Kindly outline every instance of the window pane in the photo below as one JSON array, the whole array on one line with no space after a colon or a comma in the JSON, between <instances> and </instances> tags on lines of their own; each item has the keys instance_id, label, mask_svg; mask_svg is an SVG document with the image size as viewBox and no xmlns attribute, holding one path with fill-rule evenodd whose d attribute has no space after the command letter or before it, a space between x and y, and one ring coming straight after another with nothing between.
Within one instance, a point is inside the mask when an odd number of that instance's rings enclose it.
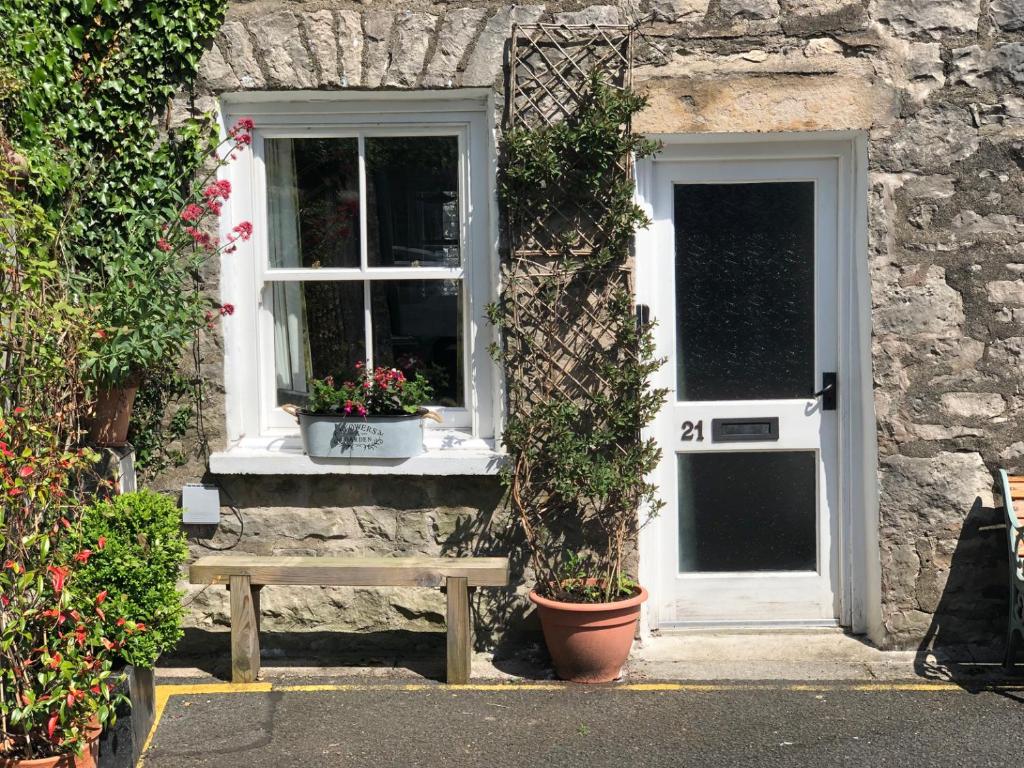
<instances>
[{"instance_id":1,"label":"window pane","mask_svg":"<svg viewBox=\"0 0 1024 768\"><path fill-rule=\"evenodd\" d=\"M368 264L372 266L455 267L460 266L460 212L458 194L458 138L453 136L440 137L405 137L369 138L365 139L367 192Z\"/></svg>"},{"instance_id":2,"label":"window pane","mask_svg":"<svg viewBox=\"0 0 1024 768\"><path fill-rule=\"evenodd\" d=\"M333 375L340 378L351 374L356 363L365 359L365 325L362 282L280 282L270 285L274 319L275 361L277 396L277 404L304 404L311 380Z\"/></svg>"},{"instance_id":3,"label":"window pane","mask_svg":"<svg viewBox=\"0 0 1024 768\"><path fill-rule=\"evenodd\" d=\"M768 183L676 185L675 190L677 337L677 398L682 401L805 398L814 391L814 182Z\"/></svg>"},{"instance_id":4,"label":"window pane","mask_svg":"<svg viewBox=\"0 0 1024 768\"><path fill-rule=\"evenodd\" d=\"M784 451L780 452L718 452L678 454L679 530L679 572L816 571L817 456L813 451Z\"/></svg>"},{"instance_id":5,"label":"window pane","mask_svg":"<svg viewBox=\"0 0 1024 768\"><path fill-rule=\"evenodd\" d=\"M462 313L461 281L403 281L379 281L372 284L372 315L374 350L374 364L396 367L408 374L420 372L432 383L435 393L434 404L464 407Z\"/></svg>"},{"instance_id":6,"label":"window pane","mask_svg":"<svg viewBox=\"0 0 1024 768\"><path fill-rule=\"evenodd\" d=\"M265 141L269 228L269 263L272 268L333 268L360 267L358 169L358 147L356 138L321 138L317 139L270 139Z\"/></svg>"}]
</instances>

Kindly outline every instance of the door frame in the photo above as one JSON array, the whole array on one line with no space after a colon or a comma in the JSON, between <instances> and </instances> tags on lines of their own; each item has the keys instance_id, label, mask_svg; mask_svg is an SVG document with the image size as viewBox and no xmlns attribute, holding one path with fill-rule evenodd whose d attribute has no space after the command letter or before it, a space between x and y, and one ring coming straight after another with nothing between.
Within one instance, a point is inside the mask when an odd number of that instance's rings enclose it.
<instances>
[{"instance_id":1,"label":"door frame","mask_svg":"<svg viewBox=\"0 0 1024 768\"><path fill-rule=\"evenodd\" d=\"M882 639L877 470L877 442L872 391L870 287L867 254L868 190L866 133L857 130L762 134L652 134L647 137L661 142L663 148L654 156L636 161L636 201L650 216L653 212L655 165L664 162L824 159L836 160L839 170L837 203L839 304L838 311L839 408L838 417L839 486L836 594L839 599L838 624L857 634L865 634L874 641ZM652 227L638 232L635 239L636 258L635 289L638 304L653 304L659 283L655 260L644 255L656 253L658 238ZM656 591L664 566L658 549L656 522L643 528L638 542L640 581ZM652 593L640 625L642 638L659 628L658 595ZM645 436L657 437L652 427L644 430ZM645 521L647 510L640 510L641 519Z\"/></svg>"}]
</instances>

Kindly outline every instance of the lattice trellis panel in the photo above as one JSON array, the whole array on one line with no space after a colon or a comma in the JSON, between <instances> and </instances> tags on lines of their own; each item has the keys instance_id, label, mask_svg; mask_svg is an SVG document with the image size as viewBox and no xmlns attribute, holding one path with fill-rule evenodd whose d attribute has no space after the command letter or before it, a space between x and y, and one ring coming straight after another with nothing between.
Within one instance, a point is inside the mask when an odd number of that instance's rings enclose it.
<instances>
[{"instance_id":1,"label":"lattice trellis panel","mask_svg":"<svg viewBox=\"0 0 1024 768\"><path fill-rule=\"evenodd\" d=\"M602 366L634 353L616 343L624 317L611 311L613 302L630 293L630 273L624 259L598 268L587 264L587 257L606 242L602 224L607 202L599 195L582 199L550 190L544 197L549 209L539 213L528 206L510 205L507 227L509 260L504 271L505 297L511 317L506 329L506 363L510 379L509 404L514 413L528 413L535 404L556 398L582 404L608 389L600 373ZM573 120L588 94L591 77L595 74L607 85L621 90L631 86L633 34L631 27L542 24L514 28L510 59L507 130L542 130L562 121ZM626 157L607 169L609 182L631 172Z\"/></svg>"},{"instance_id":2,"label":"lattice trellis panel","mask_svg":"<svg viewBox=\"0 0 1024 768\"><path fill-rule=\"evenodd\" d=\"M590 79L595 73L607 85L620 89L632 86L633 28L540 24L514 28L512 37L509 94L508 128L534 130L572 119L586 97ZM510 247L521 258L549 259L572 255L583 257L600 247L602 237L601 216L605 212L598 199L585 206L553 194L547 199L550 209L540 214L534 211L515 212L509 223ZM608 169L609 178L629 173L627 157L616 166ZM567 234L576 242L566 246Z\"/></svg>"}]
</instances>

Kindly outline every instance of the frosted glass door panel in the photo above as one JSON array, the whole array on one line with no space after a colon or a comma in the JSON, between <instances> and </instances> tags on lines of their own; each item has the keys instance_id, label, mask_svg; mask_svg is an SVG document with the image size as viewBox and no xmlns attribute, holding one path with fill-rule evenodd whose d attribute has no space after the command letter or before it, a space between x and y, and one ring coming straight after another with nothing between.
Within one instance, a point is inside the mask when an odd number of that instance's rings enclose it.
<instances>
[{"instance_id":1,"label":"frosted glass door panel","mask_svg":"<svg viewBox=\"0 0 1024 768\"><path fill-rule=\"evenodd\" d=\"M677 371L677 399L681 401L782 399L808 397L814 390L815 349L814 182L787 182L708 184L676 184L674 190Z\"/></svg>"}]
</instances>

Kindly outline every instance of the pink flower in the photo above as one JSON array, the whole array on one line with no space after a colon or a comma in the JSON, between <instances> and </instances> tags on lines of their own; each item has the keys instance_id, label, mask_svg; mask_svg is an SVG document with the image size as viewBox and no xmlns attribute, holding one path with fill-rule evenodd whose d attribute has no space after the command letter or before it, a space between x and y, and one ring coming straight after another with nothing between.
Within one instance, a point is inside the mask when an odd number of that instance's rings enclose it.
<instances>
[{"instance_id":1,"label":"pink flower","mask_svg":"<svg viewBox=\"0 0 1024 768\"><path fill-rule=\"evenodd\" d=\"M157 244L158 249L164 252L169 252L172 248L171 244L164 238L162 237L158 239Z\"/></svg>"},{"instance_id":2,"label":"pink flower","mask_svg":"<svg viewBox=\"0 0 1024 768\"><path fill-rule=\"evenodd\" d=\"M236 124L238 128L242 130L249 131L253 130L254 126L254 120L249 117L243 117L238 120Z\"/></svg>"},{"instance_id":3,"label":"pink flower","mask_svg":"<svg viewBox=\"0 0 1024 768\"><path fill-rule=\"evenodd\" d=\"M194 222L199 220L203 214L203 209L195 203L189 203L184 209L181 214L181 219L187 222Z\"/></svg>"},{"instance_id":4,"label":"pink flower","mask_svg":"<svg viewBox=\"0 0 1024 768\"><path fill-rule=\"evenodd\" d=\"M365 406L359 404L358 408L358 412L360 416L366 416L367 414L367 410Z\"/></svg>"},{"instance_id":5,"label":"pink flower","mask_svg":"<svg viewBox=\"0 0 1024 768\"><path fill-rule=\"evenodd\" d=\"M219 216L222 211L222 204L219 200L215 199L208 199L208 207L209 211L215 215Z\"/></svg>"},{"instance_id":6,"label":"pink flower","mask_svg":"<svg viewBox=\"0 0 1024 768\"><path fill-rule=\"evenodd\" d=\"M219 309L221 316L228 316L233 315L235 309L233 305L229 303L224 303Z\"/></svg>"},{"instance_id":7,"label":"pink flower","mask_svg":"<svg viewBox=\"0 0 1024 768\"><path fill-rule=\"evenodd\" d=\"M244 221L233 227L233 232L237 233L240 238L244 241L249 240L253 233L253 225L249 221Z\"/></svg>"},{"instance_id":8,"label":"pink flower","mask_svg":"<svg viewBox=\"0 0 1024 768\"><path fill-rule=\"evenodd\" d=\"M219 180L212 183L204 189L203 194L209 201L217 198L227 200L231 192L231 183L227 180Z\"/></svg>"}]
</instances>

